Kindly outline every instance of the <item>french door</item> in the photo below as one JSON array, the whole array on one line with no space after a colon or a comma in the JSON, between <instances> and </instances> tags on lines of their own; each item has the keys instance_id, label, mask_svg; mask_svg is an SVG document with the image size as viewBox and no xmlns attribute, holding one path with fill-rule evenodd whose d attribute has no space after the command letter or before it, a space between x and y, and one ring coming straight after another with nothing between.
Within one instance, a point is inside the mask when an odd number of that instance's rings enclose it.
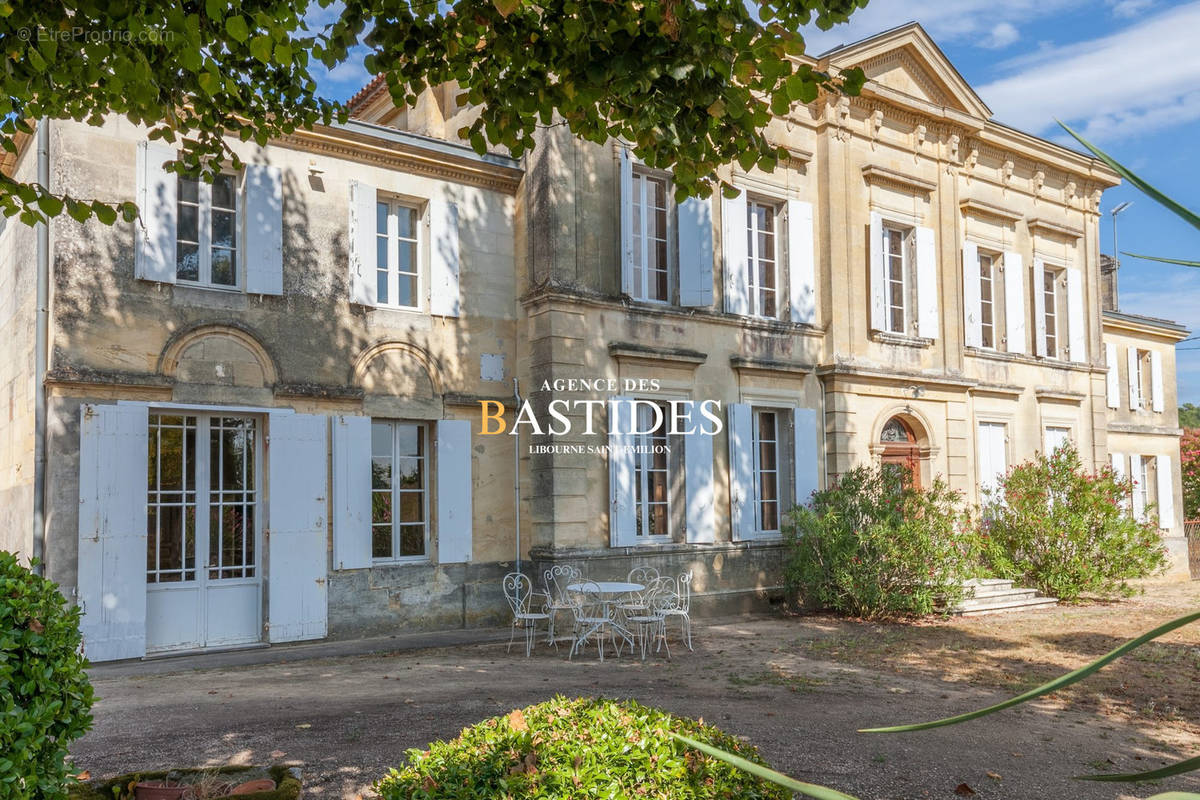
<instances>
[{"instance_id":1,"label":"french door","mask_svg":"<svg viewBox=\"0 0 1200 800\"><path fill-rule=\"evenodd\" d=\"M258 417L214 414L176 414L153 412L149 415L147 525L147 652L239 645L262 639L261 432Z\"/></svg>"}]
</instances>

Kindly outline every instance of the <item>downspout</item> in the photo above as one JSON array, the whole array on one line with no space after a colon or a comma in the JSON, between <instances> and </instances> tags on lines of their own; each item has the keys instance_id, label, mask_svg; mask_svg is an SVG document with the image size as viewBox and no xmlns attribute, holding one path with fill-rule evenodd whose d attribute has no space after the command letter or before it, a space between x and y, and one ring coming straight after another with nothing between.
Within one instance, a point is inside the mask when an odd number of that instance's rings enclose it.
<instances>
[{"instance_id":1,"label":"downspout","mask_svg":"<svg viewBox=\"0 0 1200 800\"><path fill-rule=\"evenodd\" d=\"M35 354L35 412L34 493L32 555L38 565L33 568L38 575L44 575L45 537L46 432L47 428L45 383L47 368L48 338L48 308L50 251L49 240L49 217L36 226L36 258L37 264ZM42 118L37 125L36 138L37 181L44 191L49 191L50 179L49 148L49 118Z\"/></svg>"},{"instance_id":2,"label":"downspout","mask_svg":"<svg viewBox=\"0 0 1200 800\"><path fill-rule=\"evenodd\" d=\"M521 573L521 514L520 507L521 503L520 484L520 453L519 430L514 427L514 466L513 475L514 483L516 546L516 572ZM516 407L516 412L520 412L521 398L519 392L519 378L514 377L514 399Z\"/></svg>"}]
</instances>

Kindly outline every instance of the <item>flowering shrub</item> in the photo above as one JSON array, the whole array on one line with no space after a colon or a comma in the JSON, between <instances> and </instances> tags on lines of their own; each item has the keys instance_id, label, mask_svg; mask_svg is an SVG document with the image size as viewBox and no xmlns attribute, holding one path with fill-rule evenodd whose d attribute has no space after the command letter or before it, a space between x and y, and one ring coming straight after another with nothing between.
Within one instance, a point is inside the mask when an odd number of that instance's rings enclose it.
<instances>
[{"instance_id":1,"label":"flowering shrub","mask_svg":"<svg viewBox=\"0 0 1200 800\"><path fill-rule=\"evenodd\" d=\"M1077 451L1069 445L1013 468L1000 482L999 492L987 502L983 515L984 557L995 574L1015 579L1065 601L1077 600L1084 592L1105 596L1132 593L1127 580L1152 575L1166 566L1166 554L1154 523L1136 521L1128 510L1131 481L1118 479L1108 467L1094 474L1084 470Z\"/></svg>"},{"instance_id":2,"label":"flowering shrub","mask_svg":"<svg viewBox=\"0 0 1200 800\"><path fill-rule=\"evenodd\" d=\"M1187 520L1200 519L1200 428L1191 428L1184 431L1180 444L1182 468L1181 472L1182 480L1184 513Z\"/></svg>"},{"instance_id":3,"label":"flowering shrub","mask_svg":"<svg viewBox=\"0 0 1200 800\"><path fill-rule=\"evenodd\" d=\"M958 495L939 478L928 491L913 487L904 471L893 467L857 467L842 475L834 487L814 493L811 506L792 509L786 529L790 551L784 574L789 587L804 603L869 618L930 614L940 603L951 604L962 598L963 582L977 571L978 539Z\"/></svg>"}]
</instances>

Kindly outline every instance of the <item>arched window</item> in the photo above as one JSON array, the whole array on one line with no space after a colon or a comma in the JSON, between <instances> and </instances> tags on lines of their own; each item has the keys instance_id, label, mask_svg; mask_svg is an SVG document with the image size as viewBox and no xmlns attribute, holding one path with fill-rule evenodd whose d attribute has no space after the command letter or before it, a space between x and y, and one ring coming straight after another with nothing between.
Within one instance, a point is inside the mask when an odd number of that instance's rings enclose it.
<instances>
[{"instance_id":1,"label":"arched window","mask_svg":"<svg viewBox=\"0 0 1200 800\"><path fill-rule=\"evenodd\" d=\"M908 472L910 480L915 484L920 484L921 476L920 462L921 456L917 442L917 438L908 422L899 416L887 420L880 433L880 443L883 447L881 455L881 465L902 468Z\"/></svg>"}]
</instances>

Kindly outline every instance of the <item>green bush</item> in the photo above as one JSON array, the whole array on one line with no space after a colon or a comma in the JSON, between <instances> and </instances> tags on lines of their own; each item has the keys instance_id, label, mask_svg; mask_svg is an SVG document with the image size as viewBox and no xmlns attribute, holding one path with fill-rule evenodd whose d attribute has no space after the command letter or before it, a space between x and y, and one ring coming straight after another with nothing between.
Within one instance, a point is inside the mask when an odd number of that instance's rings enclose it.
<instances>
[{"instance_id":1,"label":"green bush","mask_svg":"<svg viewBox=\"0 0 1200 800\"><path fill-rule=\"evenodd\" d=\"M1136 521L1128 511L1131 481L1118 479L1108 467L1095 474L1085 471L1075 448L1064 445L1051 455L1040 455L1033 461L1014 467L1000 482L997 494L986 502L982 521L985 559L996 574L1036 588L1063 601L1075 601L1084 593L1106 596L1132 593L1127 580L1152 575L1166 566L1167 558L1155 523Z\"/></svg>"},{"instance_id":2,"label":"green bush","mask_svg":"<svg viewBox=\"0 0 1200 800\"><path fill-rule=\"evenodd\" d=\"M0 551L0 796L17 800L55 800L66 797L69 771L67 760L69 744L88 730L91 724L92 689L84 670L87 663L80 653L79 610L69 607L53 583L22 567L11 553Z\"/></svg>"},{"instance_id":3,"label":"green bush","mask_svg":"<svg viewBox=\"0 0 1200 800\"><path fill-rule=\"evenodd\" d=\"M784 573L788 586L806 604L868 618L927 615L940 605L956 603L963 595L963 581L977 573L978 538L958 495L939 478L927 491L912 486L905 471L897 468L860 466L842 475L834 487L814 493L810 506L793 508L786 529L790 549Z\"/></svg>"},{"instance_id":4,"label":"green bush","mask_svg":"<svg viewBox=\"0 0 1200 800\"><path fill-rule=\"evenodd\" d=\"M633 701L559 698L484 721L463 730L457 739L432 743L427 750L408 750L408 765L392 771L374 787L384 800L479 800L576 797L621 798L637 797L682 799L723 798L786 800L791 793L706 755L688 749L666 735L671 730L761 763L754 748L712 727L642 706Z\"/></svg>"}]
</instances>

